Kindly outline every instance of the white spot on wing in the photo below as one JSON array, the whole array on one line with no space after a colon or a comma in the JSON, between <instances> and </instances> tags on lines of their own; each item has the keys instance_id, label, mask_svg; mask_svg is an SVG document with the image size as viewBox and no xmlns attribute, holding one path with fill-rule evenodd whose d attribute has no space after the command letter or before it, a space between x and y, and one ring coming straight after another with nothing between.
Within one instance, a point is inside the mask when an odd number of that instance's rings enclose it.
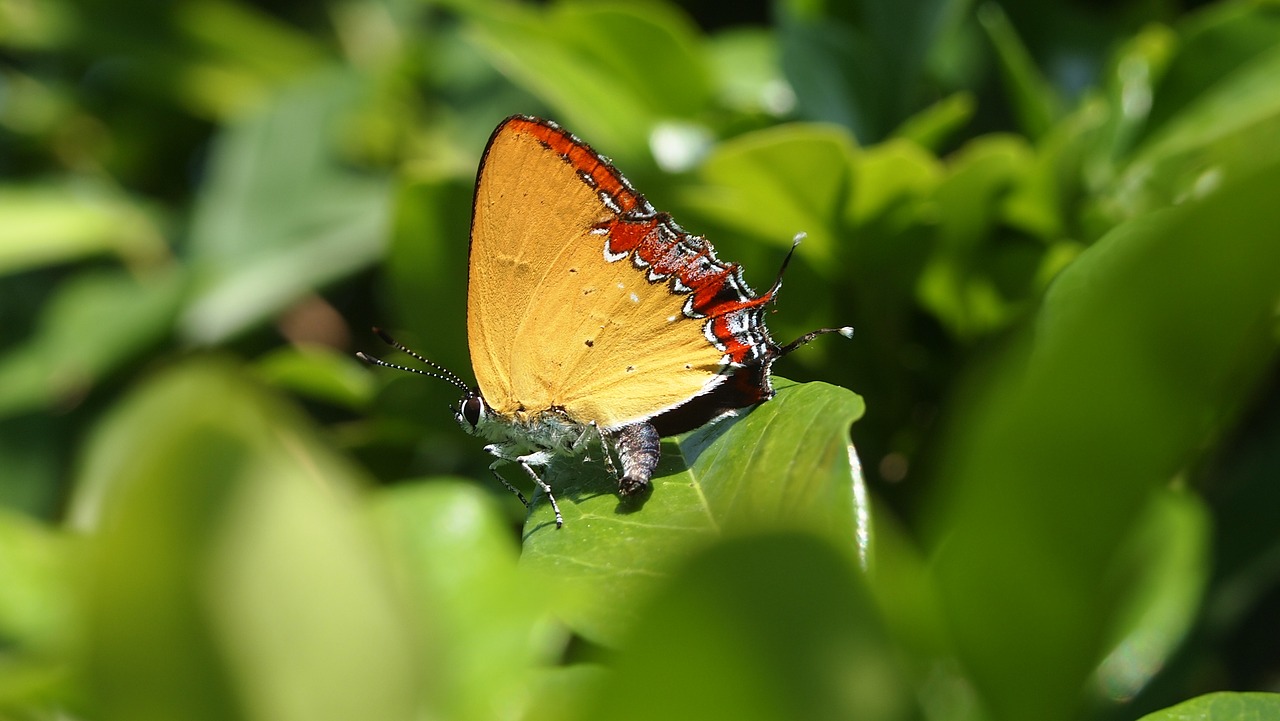
<instances>
[{"instance_id":1,"label":"white spot on wing","mask_svg":"<svg viewBox=\"0 0 1280 721\"><path fill-rule=\"evenodd\" d=\"M694 295L689 295L686 300L682 308L682 312L684 316L693 319L697 319L705 317L694 309Z\"/></svg>"},{"instance_id":2,"label":"white spot on wing","mask_svg":"<svg viewBox=\"0 0 1280 721\"><path fill-rule=\"evenodd\" d=\"M713 324L711 320L705 323L703 328L704 336L709 343L719 350L724 351L726 350L725 344L721 342L719 338L715 334L713 330ZM728 359L731 357L725 354L724 358Z\"/></svg>"},{"instance_id":3,"label":"white spot on wing","mask_svg":"<svg viewBox=\"0 0 1280 721\"><path fill-rule=\"evenodd\" d=\"M611 263L619 261L627 257L627 253L616 253L612 252L610 241L606 240L606 241L603 247L603 253L606 261Z\"/></svg>"}]
</instances>

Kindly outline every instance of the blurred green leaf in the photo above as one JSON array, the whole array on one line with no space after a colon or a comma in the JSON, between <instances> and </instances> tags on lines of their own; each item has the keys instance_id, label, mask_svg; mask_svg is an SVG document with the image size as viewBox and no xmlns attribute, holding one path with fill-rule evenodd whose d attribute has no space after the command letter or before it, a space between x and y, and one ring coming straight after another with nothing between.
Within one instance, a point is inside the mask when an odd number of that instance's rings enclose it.
<instances>
[{"instance_id":1,"label":"blurred green leaf","mask_svg":"<svg viewBox=\"0 0 1280 721\"><path fill-rule=\"evenodd\" d=\"M149 214L137 203L101 188L77 184L22 186L9 184L0 188L0 274L14 273L42 266L79 260L105 254L117 255L125 263L135 266L153 265L168 255L164 239Z\"/></svg>"},{"instance_id":2,"label":"blurred green leaf","mask_svg":"<svg viewBox=\"0 0 1280 721\"><path fill-rule=\"evenodd\" d=\"M912 719L911 700L891 647L848 553L810 536L780 533L726 540L699 553L662 586L645 608L611 669L609 679L599 684L594 709L580 718L637 719L722 718L746 721L773 719Z\"/></svg>"},{"instance_id":3,"label":"blurred green leaf","mask_svg":"<svg viewBox=\"0 0 1280 721\"><path fill-rule=\"evenodd\" d=\"M457 2L473 22L473 37L493 59L493 63L556 111L558 119L618 158L637 159L652 127L661 120L698 118L706 109L712 97L710 66L698 41L696 27L674 5L653 0L636 3L560 2L542 10L511 4L494 4L480 8Z\"/></svg>"},{"instance_id":4,"label":"blurred green leaf","mask_svg":"<svg viewBox=\"0 0 1280 721\"><path fill-rule=\"evenodd\" d=\"M1280 131L1280 88L1274 80L1280 72L1280 41L1278 37L1276 46L1269 52L1261 53L1203 92L1180 113L1167 121L1138 147L1117 183L1119 192L1113 201L1124 218L1211 192L1223 184L1280 163L1280 144L1274 141Z\"/></svg>"},{"instance_id":5,"label":"blurred green leaf","mask_svg":"<svg viewBox=\"0 0 1280 721\"><path fill-rule=\"evenodd\" d=\"M425 628L424 643L438 649L440 661L420 683L431 690L442 718L463 720L523 717L532 671L552 661L551 655L558 651L559 633L543 619L550 595L517 570L518 550L503 514L491 495L472 481L434 480L382 491L373 498L372 511L400 581L414 602L413 614Z\"/></svg>"},{"instance_id":6,"label":"blurred green leaf","mask_svg":"<svg viewBox=\"0 0 1280 721\"><path fill-rule=\"evenodd\" d=\"M1275 718L1280 712L1280 694L1252 692L1239 693L1235 692L1218 692L1204 695L1161 711L1143 716L1139 721L1253 721L1261 719Z\"/></svg>"},{"instance_id":7,"label":"blurred green leaf","mask_svg":"<svg viewBox=\"0 0 1280 721\"><path fill-rule=\"evenodd\" d=\"M909 659L920 705L924 711L923 718L946 719L950 721L981 721L990 717L982 709L977 693L954 660L955 655L928 560L910 534L910 529L886 510L883 504L876 504L879 510L874 519L874 551L865 580L877 603L879 614L905 659Z\"/></svg>"},{"instance_id":8,"label":"blurred green leaf","mask_svg":"<svg viewBox=\"0 0 1280 721\"><path fill-rule=\"evenodd\" d=\"M977 17L995 49L1007 90L1011 98L1011 104L1023 132L1033 140L1041 137L1061 114L1061 102L1050 83L1045 79L1001 7L993 2L986 2L978 8Z\"/></svg>"},{"instance_id":9,"label":"blurred green leaf","mask_svg":"<svg viewBox=\"0 0 1280 721\"><path fill-rule=\"evenodd\" d=\"M1098 154L1106 159L1097 161L1090 171L1094 176L1111 171L1113 165L1129 154L1145 132L1150 131L1151 112L1157 86L1175 55L1180 39L1175 30L1163 25L1151 25L1130 39L1115 54L1110 68L1105 76L1103 89L1106 102L1105 125L1099 133L1104 140ZM1099 112L1099 107L1091 103L1077 112ZM1098 182L1102 178L1095 177L1093 182Z\"/></svg>"},{"instance_id":10,"label":"blurred green leaf","mask_svg":"<svg viewBox=\"0 0 1280 721\"><path fill-rule=\"evenodd\" d=\"M976 101L971 93L961 92L948 96L909 118L894 130L893 137L905 139L930 150L936 152L966 124L972 119L975 111Z\"/></svg>"},{"instance_id":11,"label":"blurred green leaf","mask_svg":"<svg viewBox=\"0 0 1280 721\"><path fill-rule=\"evenodd\" d=\"M847 208L847 220L856 226L870 224L879 217L906 210L914 217L921 210L915 206L920 199L929 197L944 174L944 165L919 144L903 139L894 139L865 150L855 164L855 176L853 197Z\"/></svg>"},{"instance_id":12,"label":"blurred green leaf","mask_svg":"<svg viewBox=\"0 0 1280 721\"><path fill-rule=\"evenodd\" d=\"M54 519L64 504L62 484L65 472L67 417L40 413L16 415L0 420L0 468L4 468L0 492L0 507L30 514L33 518Z\"/></svg>"},{"instance_id":13,"label":"blurred green leaf","mask_svg":"<svg viewBox=\"0 0 1280 721\"><path fill-rule=\"evenodd\" d=\"M715 537L771 529L803 529L830 539L854 556L865 558L869 547L869 513L860 471L848 435L849 427L863 412L861 400L849 391L820 383L793 385L778 383L778 396L741 417L713 424L664 444L662 460L653 480L652 495L641 502L618 500L615 481L600 464L553 464L544 478L555 491L566 525L557 531L548 502L538 495L526 524L523 566L544 576L558 592L558 613L575 631L606 643L615 643L656 581L668 575L673 565Z\"/></svg>"},{"instance_id":14,"label":"blurred green leaf","mask_svg":"<svg viewBox=\"0 0 1280 721\"><path fill-rule=\"evenodd\" d=\"M727 107L746 113L764 113L776 116L784 115L791 110L795 102L794 94L784 77L779 66L779 50L776 37L773 33L757 28L730 28L716 34L707 39L707 50L718 98Z\"/></svg>"},{"instance_id":15,"label":"blurred green leaf","mask_svg":"<svg viewBox=\"0 0 1280 721\"><path fill-rule=\"evenodd\" d=\"M968 0L923 0L907 3L890 0L865 0L855 3L802 0L779 4L783 68L796 93L798 111L805 120L833 122L850 129L861 142L869 144L882 139L920 107L920 98L929 86L925 76L929 53L937 38L949 30Z\"/></svg>"},{"instance_id":16,"label":"blurred green leaf","mask_svg":"<svg viewBox=\"0 0 1280 721\"><path fill-rule=\"evenodd\" d=\"M295 81L321 68L329 59L322 45L314 38L250 4L228 0L189 0L173 4L173 20L176 30L199 52L186 68L178 88L186 103L201 113L216 117L230 118L259 108L276 88Z\"/></svg>"},{"instance_id":17,"label":"blurred green leaf","mask_svg":"<svg viewBox=\"0 0 1280 721\"><path fill-rule=\"evenodd\" d=\"M61 46L71 37L74 24L73 15L64 2L53 0L36 4L8 0L0 3L0 45L10 48L27 49L39 48L46 49Z\"/></svg>"},{"instance_id":18,"label":"blurred green leaf","mask_svg":"<svg viewBox=\"0 0 1280 721\"><path fill-rule=\"evenodd\" d=\"M1189 105L1265 53L1273 52L1280 41L1280 14L1274 4L1266 2L1230 1L1212 3L1185 17L1174 27L1178 35L1176 47L1166 66L1161 68L1153 94L1150 116L1145 132L1152 133L1161 130L1165 122L1177 118Z\"/></svg>"},{"instance_id":19,"label":"blurred green leaf","mask_svg":"<svg viewBox=\"0 0 1280 721\"><path fill-rule=\"evenodd\" d=\"M67 119L74 109L72 96L62 87L41 77L20 73L8 68L0 68L0 86L8 100L0 106L0 126L18 135L42 137ZM49 192L54 196L48 202L58 203L62 200L55 195L66 192L68 201L77 201L77 195L85 194L90 197L82 199L91 202L106 200L91 193L76 190L74 186L65 188L57 185L24 188L33 194ZM19 189L15 188L3 192L9 194Z\"/></svg>"},{"instance_id":20,"label":"blurred green leaf","mask_svg":"<svg viewBox=\"0 0 1280 721\"><path fill-rule=\"evenodd\" d=\"M987 390L965 397L941 468L944 501L933 523L937 584L962 658L998 718L1069 718L1084 681L1101 656L1106 633L1113 626L1128 578L1098 587L1116 563L1115 553L1138 519L1151 490L1165 482L1246 403L1260 371L1275 355L1274 312L1280 293L1280 246L1273 242L1280 212L1271 192L1280 180L1280 166L1213 192L1203 200L1123 225L1080 255L1052 284L1039 315L1029 353L1010 353L986 375Z\"/></svg>"},{"instance_id":21,"label":"blurred green leaf","mask_svg":"<svg viewBox=\"0 0 1280 721\"><path fill-rule=\"evenodd\" d=\"M970 339L1007 325L1032 290L1024 282L1031 279L1042 247L1014 242L999 243L993 230L1002 224L1004 200L1033 167L1033 151L1021 137L990 134L968 144L952 158L946 178L937 187L932 197L938 208L938 243L920 279L920 301L958 337ZM1007 282L1000 275L1013 255L1020 252L1025 257L1022 272L1006 274L1013 278Z\"/></svg>"},{"instance_id":22,"label":"blurred green leaf","mask_svg":"<svg viewBox=\"0 0 1280 721\"><path fill-rule=\"evenodd\" d=\"M343 121L351 105L359 103L368 89L363 79L354 73L337 71L316 77L281 94L265 111L232 125L214 147L209 182L195 210L190 248L197 289L179 324L184 337L201 345L223 341L261 322L322 285L369 265L383 252L389 213L389 189L386 177L347 166L337 152Z\"/></svg>"},{"instance_id":23,"label":"blurred green leaf","mask_svg":"<svg viewBox=\"0 0 1280 721\"><path fill-rule=\"evenodd\" d=\"M73 605L72 583L74 563L73 546L66 537L27 518L0 511L0 716L8 710L56 702L58 693L66 687L70 672L69 657L80 631Z\"/></svg>"},{"instance_id":24,"label":"blurred green leaf","mask_svg":"<svg viewBox=\"0 0 1280 721\"><path fill-rule=\"evenodd\" d=\"M793 124L741 135L716 147L699 171L704 185L690 190L682 200L696 212L740 234L767 242L776 247L785 247L798 231L808 234L803 253L821 268L834 256L843 212L851 191L851 166L858 152L847 133L835 127Z\"/></svg>"},{"instance_id":25,"label":"blurred green leaf","mask_svg":"<svg viewBox=\"0 0 1280 721\"><path fill-rule=\"evenodd\" d=\"M837 260L823 267L830 279L854 298L842 304L857 313L853 320L869 343L899 345L903 314L914 308L917 285L925 263L936 242L937 205L932 197L946 173L945 165L923 148L906 139L894 139L868 149L858 157L853 166L853 192L844 209L844 220L848 228L837 249Z\"/></svg>"},{"instance_id":26,"label":"blurred green leaf","mask_svg":"<svg viewBox=\"0 0 1280 721\"><path fill-rule=\"evenodd\" d=\"M881 138L894 123L888 118L889 104L881 101L889 92L886 87L889 73L886 59L878 54L872 40L845 18L822 16L793 9L783 14L780 37L782 68L795 94L797 111L806 119L833 123L846 128L860 141L869 144Z\"/></svg>"},{"instance_id":27,"label":"blurred green leaf","mask_svg":"<svg viewBox=\"0 0 1280 721\"><path fill-rule=\"evenodd\" d=\"M421 670L415 662L412 625L349 492L358 475L332 452L306 421L246 380L242 371L226 362L196 360L160 373L101 422L86 453L73 514L81 527L90 527L84 602L88 635L83 673L99 718L391 719L412 717Z\"/></svg>"},{"instance_id":28,"label":"blurred green leaf","mask_svg":"<svg viewBox=\"0 0 1280 721\"><path fill-rule=\"evenodd\" d=\"M184 280L178 272L156 274L139 280L121 271L109 272L88 272L66 281L43 311L35 337L0 357L0 418L59 405L74 405L113 372L164 337L175 318L184 290Z\"/></svg>"},{"instance_id":29,"label":"blurred green leaf","mask_svg":"<svg viewBox=\"0 0 1280 721\"><path fill-rule=\"evenodd\" d=\"M1209 508L1192 493L1156 490L1119 552L1116 575L1125 577L1129 593L1118 612L1116 629L1108 640L1110 651L1097 670L1096 683L1100 692L1108 699L1123 700L1133 698L1167 662L1171 654L1183 640L1195 619L1209 575L1211 538Z\"/></svg>"},{"instance_id":30,"label":"blurred green leaf","mask_svg":"<svg viewBox=\"0 0 1280 721\"><path fill-rule=\"evenodd\" d=\"M549 668L535 676L531 688L532 698L530 706L524 718L533 721L539 719L566 721L573 719L587 718L595 695L599 689L612 682L612 677L604 664L582 662Z\"/></svg>"},{"instance_id":31,"label":"blurred green leaf","mask_svg":"<svg viewBox=\"0 0 1280 721\"><path fill-rule=\"evenodd\" d=\"M377 324L395 329L398 338L402 327L410 332L402 340L433 360L464 375L470 367L467 351L465 306L468 259L470 210L474 184L473 177L462 180L413 178L403 181L397 191L391 246L385 264L388 291L397 314L395 318L375 319ZM456 400L457 390L442 384L435 395L450 402ZM439 422L456 431L456 425L449 414Z\"/></svg>"},{"instance_id":32,"label":"blurred green leaf","mask_svg":"<svg viewBox=\"0 0 1280 721\"><path fill-rule=\"evenodd\" d=\"M369 405L375 392L375 378L351 355L323 347L302 345L283 347L262 358L257 364L257 371L264 380L278 387L290 390L301 395L352 409L365 408Z\"/></svg>"}]
</instances>

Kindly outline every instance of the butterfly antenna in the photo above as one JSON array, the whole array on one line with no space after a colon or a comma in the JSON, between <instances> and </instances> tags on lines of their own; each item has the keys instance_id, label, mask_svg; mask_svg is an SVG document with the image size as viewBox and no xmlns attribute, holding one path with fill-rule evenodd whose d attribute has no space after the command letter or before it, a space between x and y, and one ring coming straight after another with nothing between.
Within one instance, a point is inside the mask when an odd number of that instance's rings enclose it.
<instances>
[{"instance_id":1,"label":"butterfly antenna","mask_svg":"<svg viewBox=\"0 0 1280 721\"><path fill-rule=\"evenodd\" d=\"M373 331L386 343L396 349L433 368L439 372L431 372L387 362L360 352L355 355L363 361L375 365L419 374L443 380L465 391L470 392L471 388L453 372L403 345L381 329L374 326Z\"/></svg>"},{"instance_id":2,"label":"butterfly antenna","mask_svg":"<svg viewBox=\"0 0 1280 721\"><path fill-rule=\"evenodd\" d=\"M807 344L819 336L832 333L836 333L847 338L853 338L854 330L850 325L837 328L822 328L807 333L781 348L778 352L776 357L782 357ZM796 234L793 239L793 243L782 263L775 282L768 293L776 303L776 293L780 289L785 271L797 247L807 235L804 231Z\"/></svg>"},{"instance_id":3,"label":"butterfly antenna","mask_svg":"<svg viewBox=\"0 0 1280 721\"><path fill-rule=\"evenodd\" d=\"M847 338L852 338L855 330L850 326L835 328L823 328L815 330L805 334L799 338L781 348L777 353L777 357L781 357L788 354L818 337L825 334L836 333Z\"/></svg>"},{"instance_id":4,"label":"butterfly antenna","mask_svg":"<svg viewBox=\"0 0 1280 721\"><path fill-rule=\"evenodd\" d=\"M784 274L793 255L796 249L802 241L808 235L803 231L797 233L793 239L793 243L783 260L776 277L775 281L766 295L770 297L771 301L776 303L776 295L781 287Z\"/></svg>"}]
</instances>

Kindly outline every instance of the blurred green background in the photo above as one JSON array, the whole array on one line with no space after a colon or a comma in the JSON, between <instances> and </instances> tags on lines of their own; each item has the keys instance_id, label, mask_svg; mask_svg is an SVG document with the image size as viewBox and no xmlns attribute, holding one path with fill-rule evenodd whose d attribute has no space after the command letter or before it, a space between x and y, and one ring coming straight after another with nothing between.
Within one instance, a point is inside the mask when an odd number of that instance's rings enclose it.
<instances>
[{"instance_id":1,"label":"blurred green background","mask_svg":"<svg viewBox=\"0 0 1280 721\"><path fill-rule=\"evenodd\" d=\"M931 720L1280 718L1278 695L1280 681L1280 97L1280 5L1275 2L862 0L754 3L574 2L0 0L0 719L912 719ZM567 526L554 532L545 502L526 513L487 473L488 456L450 418L457 391L445 383L361 367L355 350L393 356L368 329L375 324L470 380L465 335L466 242L475 169L491 128L513 112L553 118L611 157L642 192L766 288L795 232L807 232L769 325L782 342L822 325L855 325L854 341L825 338L777 365L780 395L746 416L666 441L653 496L639 507L620 503L599 464L550 467Z\"/></svg>"}]
</instances>

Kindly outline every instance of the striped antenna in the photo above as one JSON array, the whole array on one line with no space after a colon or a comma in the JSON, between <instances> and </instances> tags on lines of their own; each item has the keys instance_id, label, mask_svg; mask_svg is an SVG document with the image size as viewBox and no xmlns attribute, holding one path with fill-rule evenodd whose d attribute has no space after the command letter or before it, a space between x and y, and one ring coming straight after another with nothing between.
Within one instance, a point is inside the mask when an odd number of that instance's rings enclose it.
<instances>
[{"instance_id":1,"label":"striped antenna","mask_svg":"<svg viewBox=\"0 0 1280 721\"><path fill-rule=\"evenodd\" d=\"M469 393L473 390L452 371L428 359L397 341L379 327L373 327L373 332L389 345L438 371L434 372L409 367L388 362L358 351L355 355L361 360L369 364L418 374L443 380L461 389L465 392Z\"/></svg>"}]
</instances>

